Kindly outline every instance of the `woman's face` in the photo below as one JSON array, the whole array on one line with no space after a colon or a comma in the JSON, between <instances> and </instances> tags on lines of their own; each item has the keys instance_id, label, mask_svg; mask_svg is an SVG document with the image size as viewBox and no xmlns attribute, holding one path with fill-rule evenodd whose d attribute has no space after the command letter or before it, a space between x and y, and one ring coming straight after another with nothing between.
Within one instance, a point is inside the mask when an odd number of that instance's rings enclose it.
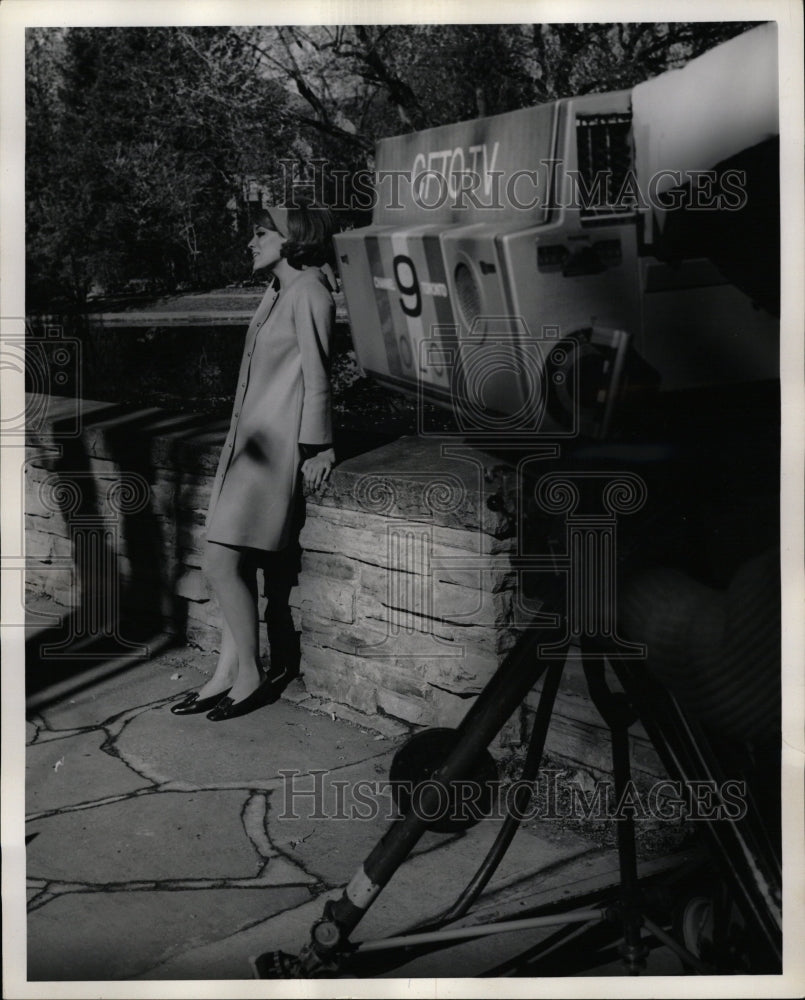
<instances>
[{"instance_id":1,"label":"woman's face","mask_svg":"<svg viewBox=\"0 0 805 1000\"><path fill-rule=\"evenodd\" d=\"M254 236L247 246L253 256L253 272L265 268L273 267L281 258L280 250L285 241L284 237L274 228L266 224L261 223L254 227Z\"/></svg>"}]
</instances>

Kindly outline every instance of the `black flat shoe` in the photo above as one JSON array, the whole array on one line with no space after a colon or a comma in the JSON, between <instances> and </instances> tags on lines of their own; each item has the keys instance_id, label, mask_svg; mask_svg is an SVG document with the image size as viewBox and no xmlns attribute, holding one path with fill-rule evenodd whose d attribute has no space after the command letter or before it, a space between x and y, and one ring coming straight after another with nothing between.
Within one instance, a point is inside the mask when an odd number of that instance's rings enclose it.
<instances>
[{"instance_id":1,"label":"black flat shoe","mask_svg":"<svg viewBox=\"0 0 805 1000\"><path fill-rule=\"evenodd\" d=\"M199 692L193 692L187 695L184 700L172 705L170 710L173 714L180 715L199 714L207 711L212 708L227 694L230 689L229 688L219 693L205 698L199 698Z\"/></svg>"},{"instance_id":2,"label":"black flat shoe","mask_svg":"<svg viewBox=\"0 0 805 1000\"><path fill-rule=\"evenodd\" d=\"M223 697L207 715L207 719L211 721L223 721L245 715L267 703L271 693L271 683L265 679L251 694L237 702L228 697Z\"/></svg>"},{"instance_id":3,"label":"black flat shoe","mask_svg":"<svg viewBox=\"0 0 805 1000\"><path fill-rule=\"evenodd\" d=\"M275 669L271 669L267 677L267 681L273 685L280 684L286 685L301 675L300 667L280 667Z\"/></svg>"}]
</instances>

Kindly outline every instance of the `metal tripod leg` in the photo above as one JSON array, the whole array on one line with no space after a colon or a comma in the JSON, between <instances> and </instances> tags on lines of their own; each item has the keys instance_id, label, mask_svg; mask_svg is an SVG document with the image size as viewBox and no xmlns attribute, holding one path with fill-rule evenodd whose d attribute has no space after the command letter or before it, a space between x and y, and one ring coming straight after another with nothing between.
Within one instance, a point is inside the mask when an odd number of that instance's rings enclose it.
<instances>
[{"instance_id":1,"label":"metal tripod leg","mask_svg":"<svg viewBox=\"0 0 805 1000\"><path fill-rule=\"evenodd\" d=\"M754 927L757 944L767 953L770 973L779 967L782 957L781 871L772 845L757 818L756 810L747 794L745 813L728 821L708 820L701 824L708 837L725 880L731 884L735 899L749 926ZM723 787L724 776L701 728L685 715L674 698L647 676L645 670L615 661L611 664L618 679L639 707L641 720L668 773L688 788L703 781L715 789Z\"/></svg>"},{"instance_id":2,"label":"metal tripod leg","mask_svg":"<svg viewBox=\"0 0 805 1000\"><path fill-rule=\"evenodd\" d=\"M338 900L326 904L321 919L312 926L310 940L297 959L280 953L266 953L253 962L259 978L288 978L293 975L313 976L338 972L338 958L353 950L348 937L428 827L427 817L438 813L440 787L470 775L477 756L486 748L507 719L549 666L536 653L545 637L544 631L530 630L509 654L469 711L458 730L458 738L451 754L425 785L420 799L414 796L410 814L392 824ZM652 716L657 707L649 705L634 677L613 657L612 666L630 696L609 690L604 677L604 657L583 655L584 671L591 698L611 731L613 768L617 801L623 805L630 781L629 728L638 717L629 698L634 695L658 751L670 749L658 720ZM621 808L617 826L620 879L620 899L617 913L623 926L622 953L629 973L636 974L643 968L648 950L640 935L644 920L637 870L633 814ZM504 826L493 848L455 905L429 926L457 919L481 892L509 844L517 825ZM546 679L529 750L538 767L563 665L554 661ZM674 948L691 967L704 972L704 965L674 942ZM684 747L692 753L697 746L694 739Z\"/></svg>"},{"instance_id":3,"label":"metal tripod leg","mask_svg":"<svg viewBox=\"0 0 805 1000\"><path fill-rule=\"evenodd\" d=\"M418 927L418 931L440 927L463 917L482 892L499 865L520 826L532 794L529 784L535 780L542 760L547 734L564 665L560 661L548 668L534 720L528 748L512 810L508 813L494 842L476 873L452 906L436 918Z\"/></svg>"},{"instance_id":4,"label":"metal tripod leg","mask_svg":"<svg viewBox=\"0 0 805 1000\"><path fill-rule=\"evenodd\" d=\"M512 651L466 715L459 728L456 747L445 762L433 775L433 781L421 786L421 793L413 792L411 813L396 821L370 854L339 900L326 905L323 919L312 928L312 947L320 957L327 958L358 924L371 904L427 829L427 819L420 818L434 815L439 805L437 785L459 780L469 773L479 752L487 747L508 718L547 667L536 658L536 647L543 637L534 632Z\"/></svg>"},{"instance_id":5,"label":"metal tripod leg","mask_svg":"<svg viewBox=\"0 0 805 1000\"><path fill-rule=\"evenodd\" d=\"M627 811L616 819L620 878L620 900L624 939L621 950L629 974L636 975L644 968L648 949L642 941L641 932L643 921L638 886L634 818L631 811ZM628 727L619 726L611 729L613 769L617 801L622 804L627 784L630 778L629 741Z\"/></svg>"},{"instance_id":6,"label":"metal tripod leg","mask_svg":"<svg viewBox=\"0 0 805 1000\"><path fill-rule=\"evenodd\" d=\"M628 973L636 976L644 967L648 950L642 939L641 928L643 923L642 908L638 881L633 810L623 808L626 794L631 777L629 743L629 727L638 717L624 693L610 691L604 678L604 659L583 659L584 672L591 698L610 730L614 781L619 813L616 819L620 882L620 912L624 936L621 950Z\"/></svg>"},{"instance_id":7,"label":"metal tripod leg","mask_svg":"<svg viewBox=\"0 0 805 1000\"><path fill-rule=\"evenodd\" d=\"M541 619L538 627L528 628L520 641L507 655L500 667L474 702L458 729L455 748L429 781L414 790L410 812L403 818L396 820L368 856L339 899L326 904L321 918L311 927L311 938L299 957L302 972L308 976L334 971L333 962L345 947L349 936L378 895L428 828L428 820L421 817L435 816L440 806L439 787L458 781L470 774L478 755L485 750L552 661L540 661L536 650L546 639L544 623ZM271 964L271 954L267 953L255 961L257 972Z\"/></svg>"}]
</instances>

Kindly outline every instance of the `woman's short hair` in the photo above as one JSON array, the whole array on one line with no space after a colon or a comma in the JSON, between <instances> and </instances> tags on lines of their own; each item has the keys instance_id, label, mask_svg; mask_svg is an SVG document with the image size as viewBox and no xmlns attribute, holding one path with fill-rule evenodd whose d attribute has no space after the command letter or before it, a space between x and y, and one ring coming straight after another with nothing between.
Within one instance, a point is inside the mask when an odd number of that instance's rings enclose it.
<instances>
[{"instance_id":1,"label":"woman's short hair","mask_svg":"<svg viewBox=\"0 0 805 1000\"><path fill-rule=\"evenodd\" d=\"M332 237L336 227L333 214L328 208L313 204L287 209L286 240L281 250L282 255L293 268L300 269L304 266L319 266L330 261L332 250ZM264 215L273 226L269 209Z\"/></svg>"}]
</instances>

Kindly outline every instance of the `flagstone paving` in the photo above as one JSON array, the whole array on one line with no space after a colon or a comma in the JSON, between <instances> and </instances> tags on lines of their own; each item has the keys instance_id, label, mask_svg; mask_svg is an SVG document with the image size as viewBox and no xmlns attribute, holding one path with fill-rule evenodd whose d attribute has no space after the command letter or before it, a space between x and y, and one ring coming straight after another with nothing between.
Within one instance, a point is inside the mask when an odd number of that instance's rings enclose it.
<instances>
[{"instance_id":1,"label":"flagstone paving","mask_svg":"<svg viewBox=\"0 0 805 1000\"><path fill-rule=\"evenodd\" d=\"M167 792L138 795L104 805L54 814L29 823L29 834L37 834L28 849L28 873L37 878L51 880L56 879L98 885L122 882L157 882L162 880L192 879L201 871L212 880L255 877L259 873L263 860L243 828L242 815L249 796L245 791L218 791L185 793Z\"/></svg>"},{"instance_id":2,"label":"flagstone paving","mask_svg":"<svg viewBox=\"0 0 805 1000\"><path fill-rule=\"evenodd\" d=\"M88 787L99 799L131 793L136 790L150 787L151 783L115 756L102 749L108 738L104 731L97 730L64 737L29 746L26 756L26 810L29 816L86 802Z\"/></svg>"},{"instance_id":3,"label":"flagstone paving","mask_svg":"<svg viewBox=\"0 0 805 1000\"><path fill-rule=\"evenodd\" d=\"M266 888L240 888L152 889L148 891L107 892L75 892L56 897L29 919L29 963L29 977L40 980L93 980L126 979L183 951L224 937L271 913L277 913L299 905L310 897L303 887ZM245 962L241 978L249 977Z\"/></svg>"},{"instance_id":4,"label":"flagstone paving","mask_svg":"<svg viewBox=\"0 0 805 1000\"><path fill-rule=\"evenodd\" d=\"M366 761L385 753L389 744L375 740L375 733L365 733L324 716L316 717L301 707L282 700L238 719L216 724L209 722L204 715L174 716L163 706L143 711L129 721L114 743L122 759L157 782L172 781L194 787L227 786L277 788L283 784L282 771L305 773L317 770L335 770L357 761Z\"/></svg>"},{"instance_id":5,"label":"flagstone paving","mask_svg":"<svg viewBox=\"0 0 805 1000\"><path fill-rule=\"evenodd\" d=\"M275 948L298 954L327 899L336 897L388 827L389 791L383 789L394 752L408 734L407 728L381 719L385 735L337 717L338 706L323 706L295 684L280 701L237 720L213 725L202 716L175 717L168 709L174 699L202 684L214 661L190 649L173 649L33 712L27 726L26 798L28 976L30 980L249 979L248 955ZM355 940L398 932L446 907L472 875L499 829L500 820L487 820L462 835L426 834L359 925ZM541 838L526 830L518 836L488 888L486 900L519 894L535 873L588 856L592 846L580 838ZM370 795L359 799L356 785L369 782Z\"/></svg>"}]
</instances>

